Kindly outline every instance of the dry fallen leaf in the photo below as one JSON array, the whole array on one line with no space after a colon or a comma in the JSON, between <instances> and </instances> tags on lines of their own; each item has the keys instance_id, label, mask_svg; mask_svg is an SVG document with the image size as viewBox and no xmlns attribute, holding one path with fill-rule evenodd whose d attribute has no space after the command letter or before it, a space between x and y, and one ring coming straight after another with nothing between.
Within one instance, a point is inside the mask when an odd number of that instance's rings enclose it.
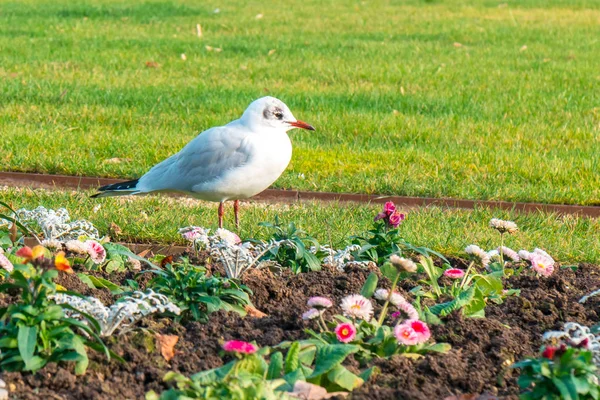
<instances>
[{"instance_id":1,"label":"dry fallen leaf","mask_svg":"<svg viewBox=\"0 0 600 400\"><path fill-rule=\"evenodd\" d=\"M197 24L196 27L196 32L198 37L202 37L202 29L200 24Z\"/></svg>"},{"instance_id":2,"label":"dry fallen leaf","mask_svg":"<svg viewBox=\"0 0 600 400\"><path fill-rule=\"evenodd\" d=\"M273 55L276 51L276 49L271 49L270 51L269 49L268 56L269 56Z\"/></svg>"},{"instance_id":3,"label":"dry fallen leaf","mask_svg":"<svg viewBox=\"0 0 600 400\"><path fill-rule=\"evenodd\" d=\"M165 257L161 260L161 267L163 267L163 268L168 264L172 264L173 262L173 256L171 255L169 255Z\"/></svg>"},{"instance_id":4,"label":"dry fallen leaf","mask_svg":"<svg viewBox=\"0 0 600 400\"><path fill-rule=\"evenodd\" d=\"M157 332L156 337L158 341L161 354L166 361L170 361L175 355L175 351L174 348L179 339L179 337L175 335L162 335Z\"/></svg>"},{"instance_id":5,"label":"dry fallen leaf","mask_svg":"<svg viewBox=\"0 0 600 400\"><path fill-rule=\"evenodd\" d=\"M305 400L316 400L327 399L338 396L345 398L348 394L347 392L336 392L328 393L323 387L299 380L294 385L293 391L287 394L293 397Z\"/></svg>"},{"instance_id":6,"label":"dry fallen leaf","mask_svg":"<svg viewBox=\"0 0 600 400\"><path fill-rule=\"evenodd\" d=\"M523 45L520 49L521 53L522 52L526 50L527 50L527 46L525 45Z\"/></svg>"},{"instance_id":7,"label":"dry fallen leaf","mask_svg":"<svg viewBox=\"0 0 600 400\"><path fill-rule=\"evenodd\" d=\"M247 311L248 316L258 318L263 318L267 316L267 314L266 314L261 311L250 305L246 305L245 308L246 313Z\"/></svg>"},{"instance_id":8,"label":"dry fallen leaf","mask_svg":"<svg viewBox=\"0 0 600 400\"><path fill-rule=\"evenodd\" d=\"M122 232L122 230L116 223L112 222L111 223L109 227L109 231L116 237L118 237Z\"/></svg>"},{"instance_id":9,"label":"dry fallen leaf","mask_svg":"<svg viewBox=\"0 0 600 400\"><path fill-rule=\"evenodd\" d=\"M144 250L138 254L136 254L140 257L145 258L148 253L150 253L150 249L146 249Z\"/></svg>"},{"instance_id":10,"label":"dry fallen leaf","mask_svg":"<svg viewBox=\"0 0 600 400\"><path fill-rule=\"evenodd\" d=\"M128 162L132 160L128 158L119 158L115 157L115 158L106 159L102 161L102 164L116 164L124 162Z\"/></svg>"},{"instance_id":11,"label":"dry fallen leaf","mask_svg":"<svg viewBox=\"0 0 600 400\"><path fill-rule=\"evenodd\" d=\"M458 42L454 42L454 47L459 48L463 46L462 44Z\"/></svg>"},{"instance_id":12,"label":"dry fallen leaf","mask_svg":"<svg viewBox=\"0 0 600 400\"><path fill-rule=\"evenodd\" d=\"M261 19L263 18L263 14L262 13L258 13L260 14L257 14L255 18L257 19Z\"/></svg>"},{"instance_id":13,"label":"dry fallen leaf","mask_svg":"<svg viewBox=\"0 0 600 400\"><path fill-rule=\"evenodd\" d=\"M149 68L159 68L160 66L157 62L153 61L147 61L145 64L146 67Z\"/></svg>"},{"instance_id":14,"label":"dry fallen leaf","mask_svg":"<svg viewBox=\"0 0 600 400\"><path fill-rule=\"evenodd\" d=\"M9 231L9 235L10 239L13 243L17 241L17 232L18 234L17 225L14 223L12 223L10 228Z\"/></svg>"},{"instance_id":15,"label":"dry fallen leaf","mask_svg":"<svg viewBox=\"0 0 600 400\"><path fill-rule=\"evenodd\" d=\"M180 56L183 61L185 61L187 58L185 54L183 52Z\"/></svg>"}]
</instances>

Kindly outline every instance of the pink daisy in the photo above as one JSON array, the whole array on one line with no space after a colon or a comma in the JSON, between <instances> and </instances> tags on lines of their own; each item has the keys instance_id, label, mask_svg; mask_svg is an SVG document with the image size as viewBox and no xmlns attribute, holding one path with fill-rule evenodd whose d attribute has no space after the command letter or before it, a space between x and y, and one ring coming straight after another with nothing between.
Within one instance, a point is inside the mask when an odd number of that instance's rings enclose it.
<instances>
[{"instance_id":1,"label":"pink daisy","mask_svg":"<svg viewBox=\"0 0 600 400\"><path fill-rule=\"evenodd\" d=\"M408 316L408 319L413 320L418 320L419 316L418 312L415 308L414 306L407 302L405 302L396 305L399 310ZM391 316L394 316L395 312L394 314Z\"/></svg>"},{"instance_id":2,"label":"pink daisy","mask_svg":"<svg viewBox=\"0 0 600 400\"><path fill-rule=\"evenodd\" d=\"M323 309L332 307L333 304L332 301L327 298L323 297L315 296L317 297L312 297L308 299L307 305L310 307L318 309Z\"/></svg>"},{"instance_id":3,"label":"pink daisy","mask_svg":"<svg viewBox=\"0 0 600 400\"><path fill-rule=\"evenodd\" d=\"M257 346L253 344L248 342L235 340L231 340L224 343L222 347L225 351L230 352L241 354L252 354L259 350Z\"/></svg>"},{"instance_id":4,"label":"pink daisy","mask_svg":"<svg viewBox=\"0 0 600 400\"><path fill-rule=\"evenodd\" d=\"M465 273L466 272L461 269L456 268L452 268L444 271L443 275L452 279L458 279L462 278L465 274Z\"/></svg>"},{"instance_id":5,"label":"pink daisy","mask_svg":"<svg viewBox=\"0 0 600 400\"><path fill-rule=\"evenodd\" d=\"M532 253L529 259L531 263L532 267L538 274L543 276L548 277L553 273L554 269L554 265L553 260L549 258L540 254Z\"/></svg>"},{"instance_id":6,"label":"pink daisy","mask_svg":"<svg viewBox=\"0 0 600 400\"><path fill-rule=\"evenodd\" d=\"M349 323L342 323L337 325L335 329L335 333L338 340L343 343L349 343L355 338L357 331L353 324Z\"/></svg>"},{"instance_id":7,"label":"pink daisy","mask_svg":"<svg viewBox=\"0 0 600 400\"><path fill-rule=\"evenodd\" d=\"M86 248L91 260L96 264L100 264L104 262L106 258L106 252L103 246L98 242L94 240L87 240L84 244L85 248Z\"/></svg>"},{"instance_id":8,"label":"pink daisy","mask_svg":"<svg viewBox=\"0 0 600 400\"><path fill-rule=\"evenodd\" d=\"M397 325L394 330L395 336L399 343L405 345L415 345L425 343L431 336L430 330L424 322L417 320L407 320L401 324Z\"/></svg>"},{"instance_id":9,"label":"pink daisy","mask_svg":"<svg viewBox=\"0 0 600 400\"><path fill-rule=\"evenodd\" d=\"M302 314L302 319L305 320L311 320L319 317L321 314L319 310L313 308Z\"/></svg>"},{"instance_id":10,"label":"pink daisy","mask_svg":"<svg viewBox=\"0 0 600 400\"><path fill-rule=\"evenodd\" d=\"M12 263L10 261L5 255L0 253L0 268L2 268L9 272L9 273L13 271L14 267Z\"/></svg>"},{"instance_id":11,"label":"pink daisy","mask_svg":"<svg viewBox=\"0 0 600 400\"><path fill-rule=\"evenodd\" d=\"M342 299L341 305L340 305L346 317L362 319L366 321L369 321L373 313L373 306L370 300L361 295L351 295Z\"/></svg>"}]
</instances>

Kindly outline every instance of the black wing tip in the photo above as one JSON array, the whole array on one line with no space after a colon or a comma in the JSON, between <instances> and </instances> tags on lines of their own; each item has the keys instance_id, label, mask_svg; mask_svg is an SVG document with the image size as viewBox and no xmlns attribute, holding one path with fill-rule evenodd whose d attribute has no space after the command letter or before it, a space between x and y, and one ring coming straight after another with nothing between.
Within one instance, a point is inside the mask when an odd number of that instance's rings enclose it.
<instances>
[{"instance_id":1,"label":"black wing tip","mask_svg":"<svg viewBox=\"0 0 600 400\"><path fill-rule=\"evenodd\" d=\"M134 189L137 185L140 179L138 179L102 186L97 189L99 193L96 193L90 196L90 198L96 198L103 194L102 192L110 191L114 191L127 190Z\"/></svg>"}]
</instances>

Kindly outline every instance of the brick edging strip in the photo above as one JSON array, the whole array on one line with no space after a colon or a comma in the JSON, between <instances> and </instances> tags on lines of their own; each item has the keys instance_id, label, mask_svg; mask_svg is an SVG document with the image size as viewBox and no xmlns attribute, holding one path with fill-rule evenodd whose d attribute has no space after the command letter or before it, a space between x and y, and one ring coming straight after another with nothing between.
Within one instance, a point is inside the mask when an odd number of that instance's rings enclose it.
<instances>
[{"instance_id":1,"label":"brick edging strip","mask_svg":"<svg viewBox=\"0 0 600 400\"><path fill-rule=\"evenodd\" d=\"M459 199L377 195L304 191L275 189L268 189L252 198L253 200L290 203L300 201L309 200L368 203L382 203L386 201L392 201L397 204L409 207L435 206L452 208L473 209L477 207L485 207L526 212L534 212L538 211L551 212L562 214L570 214L591 217L600 217L600 206L589 206L515 202ZM34 173L8 172L0 172L0 185L20 187L35 187L83 189L88 189L125 181L121 179L42 174Z\"/></svg>"}]
</instances>

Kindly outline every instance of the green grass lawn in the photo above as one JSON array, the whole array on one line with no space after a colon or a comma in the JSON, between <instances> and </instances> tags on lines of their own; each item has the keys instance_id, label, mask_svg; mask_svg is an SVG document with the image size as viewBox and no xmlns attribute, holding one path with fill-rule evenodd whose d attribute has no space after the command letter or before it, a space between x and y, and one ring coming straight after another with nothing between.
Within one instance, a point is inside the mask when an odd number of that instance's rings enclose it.
<instances>
[{"instance_id":1,"label":"green grass lawn","mask_svg":"<svg viewBox=\"0 0 600 400\"><path fill-rule=\"evenodd\" d=\"M317 132L291 132L295 149L292 164L275 186L280 188L588 204L600 204L600 2L579 0L467 1L399 1L339 2L316 0L287 3L275 1L112 1L28 0L0 2L0 169L118 177L138 177L155 163L177 151L200 131L238 117L252 100L268 93L285 100L297 117L316 125ZM479 213L456 212L454 222L439 221L446 211L428 210L416 213L425 221L452 225L439 239L441 247L458 248L464 245L444 235L465 229ZM143 224L127 232L143 238L150 237ZM564 256L581 257L582 246L576 250L562 249ZM302 206L293 210L294 216L309 212ZM343 208L333 214L345 217L351 208ZM196 24L202 24L203 37L196 36ZM106 163L111 157L125 160L119 163ZM561 236L548 241L572 240ZM149 207L155 200L140 203Z\"/></svg>"},{"instance_id":2,"label":"green grass lawn","mask_svg":"<svg viewBox=\"0 0 600 400\"><path fill-rule=\"evenodd\" d=\"M426 246L448 255L465 256L463 249L470 244L477 244L488 251L499 246L499 234L489 226L489 220L495 217L514 220L521 229L516 235L507 237L506 245L515 249L541 247L563 263L584 261L597 263L600 259L600 242L596 239L600 230L600 220L540 213L524 214L481 208L471 211L430 207L407 211L409 215L401 227L405 238L415 245ZM210 203L158 196L117 198L97 200L87 197L91 192L72 192L19 189L0 189L0 197L14 206L32 209L40 205L50 208L67 207L72 219L87 219L94 223L102 234L108 233L111 223L117 224L122 230L121 236L112 239L124 241L184 244L177 231L180 227L195 225L216 228L216 204ZM293 221L301 228L318 239L321 244L329 244L336 248L344 248L349 242L349 236L362 233L371 227L373 216L380 211L380 205L328 204L308 202L289 205L253 203L242 203L240 237L266 238L267 230L257 224L262 221L273 222L276 215L284 224ZM234 229L231 204L227 202L225 228Z\"/></svg>"}]
</instances>

